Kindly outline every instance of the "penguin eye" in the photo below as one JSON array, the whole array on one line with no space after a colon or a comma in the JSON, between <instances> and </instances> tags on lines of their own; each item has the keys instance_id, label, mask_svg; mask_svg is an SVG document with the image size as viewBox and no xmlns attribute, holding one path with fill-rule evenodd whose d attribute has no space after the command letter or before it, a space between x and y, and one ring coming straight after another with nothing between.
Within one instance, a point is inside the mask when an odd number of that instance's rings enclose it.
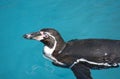
<instances>
[{"instance_id":1,"label":"penguin eye","mask_svg":"<svg viewBox=\"0 0 120 79\"><path fill-rule=\"evenodd\" d=\"M44 37L47 38L49 37L49 34L45 32L44 33Z\"/></svg>"}]
</instances>

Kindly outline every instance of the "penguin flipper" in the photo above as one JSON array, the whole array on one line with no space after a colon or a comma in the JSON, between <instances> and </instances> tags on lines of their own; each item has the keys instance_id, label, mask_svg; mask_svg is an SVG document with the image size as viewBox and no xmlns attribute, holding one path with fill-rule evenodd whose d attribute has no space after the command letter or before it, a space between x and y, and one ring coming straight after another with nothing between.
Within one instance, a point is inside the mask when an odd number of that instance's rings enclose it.
<instances>
[{"instance_id":1,"label":"penguin flipper","mask_svg":"<svg viewBox=\"0 0 120 79\"><path fill-rule=\"evenodd\" d=\"M71 69L76 77L76 79L92 79L90 71L90 69L82 64L78 63L79 64L75 64Z\"/></svg>"}]
</instances>

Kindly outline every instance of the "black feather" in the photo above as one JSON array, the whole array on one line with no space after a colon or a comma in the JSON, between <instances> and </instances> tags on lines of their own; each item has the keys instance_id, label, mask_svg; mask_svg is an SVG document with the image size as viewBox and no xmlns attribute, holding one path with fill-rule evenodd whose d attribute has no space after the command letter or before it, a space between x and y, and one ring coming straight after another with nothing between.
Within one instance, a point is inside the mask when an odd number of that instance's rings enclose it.
<instances>
[{"instance_id":1,"label":"black feather","mask_svg":"<svg viewBox=\"0 0 120 79\"><path fill-rule=\"evenodd\" d=\"M73 71L73 72L77 79L92 79L90 71L90 69L84 65L80 63L76 64L70 69Z\"/></svg>"}]
</instances>

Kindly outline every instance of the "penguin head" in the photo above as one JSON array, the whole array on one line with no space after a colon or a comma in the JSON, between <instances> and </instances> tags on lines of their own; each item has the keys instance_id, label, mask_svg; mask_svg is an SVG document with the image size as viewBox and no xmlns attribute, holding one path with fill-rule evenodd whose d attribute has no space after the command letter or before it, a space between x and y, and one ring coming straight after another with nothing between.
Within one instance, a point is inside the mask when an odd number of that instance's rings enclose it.
<instances>
[{"instance_id":1,"label":"penguin head","mask_svg":"<svg viewBox=\"0 0 120 79\"><path fill-rule=\"evenodd\" d=\"M64 42L61 36L57 30L50 28L46 28L42 29L40 31L34 32L27 34L23 35L23 37L27 39L40 41L51 48L52 48L52 47L55 43L56 42Z\"/></svg>"}]
</instances>

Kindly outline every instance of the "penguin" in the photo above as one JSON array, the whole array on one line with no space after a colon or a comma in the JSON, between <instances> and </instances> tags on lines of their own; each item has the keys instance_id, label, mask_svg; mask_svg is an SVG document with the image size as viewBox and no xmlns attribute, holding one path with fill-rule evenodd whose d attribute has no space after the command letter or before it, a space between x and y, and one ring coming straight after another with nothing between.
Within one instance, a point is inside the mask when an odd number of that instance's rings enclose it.
<instances>
[{"instance_id":1,"label":"penguin","mask_svg":"<svg viewBox=\"0 0 120 79\"><path fill-rule=\"evenodd\" d=\"M74 74L76 78L77 79L93 79L91 75L90 69L95 69L97 70L102 69L115 68L119 67L120 63L120 40L106 39L73 39L69 41L65 42L64 40L58 31L52 28L44 28L39 31L35 32L34 32L27 34L23 35L24 38L31 40L36 40L42 42L44 45L43 53L45 57L46 57L51 60L53 65L60 67L67 68L71 69Z\"/></svg>"}]
</instances>

